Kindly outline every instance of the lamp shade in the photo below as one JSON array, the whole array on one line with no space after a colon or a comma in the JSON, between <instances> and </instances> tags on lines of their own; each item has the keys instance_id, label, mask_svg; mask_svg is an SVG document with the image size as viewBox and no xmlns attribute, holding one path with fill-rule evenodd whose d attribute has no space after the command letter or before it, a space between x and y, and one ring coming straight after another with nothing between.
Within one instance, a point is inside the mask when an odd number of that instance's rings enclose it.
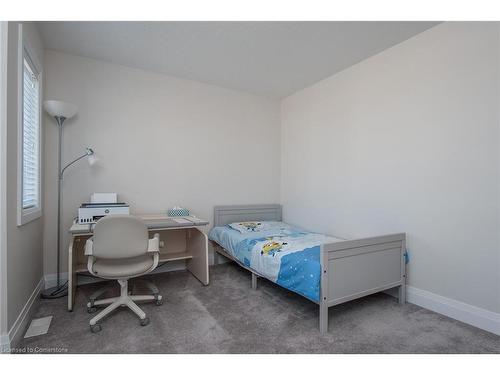
<instances>
[{"instance_id":1,"label":"lamp shade","mask_svg":"<svg viewBox=\"0 0 500 375\"><path fill-rule=\"evenodd\" d=\"M67 119L71 118L76 114L78 109L76 105L70 103L54 100L48 100L44 102L44 108L47 113L54 117L63 117Z\"/></svg>"},{"instance_id":2,"label":"lamp shade","mask_svg":"<svg viewBox=\"0 0 500 375\"><path fill-rule=\"evenodd\" d=\"M90 166L92 166L96 163L98 162L98 158L96 157L95 153L92 148L87 147L86 149L86 153L88 157L87 159Z\"/></svg>"},{"instance_id":3,"label":"lamp shade","mask_svg":"<svg viewBox=\"0 0 500 375\"><path fill-rule=\"evenodd\" d=\"M92 166L98 162L98 158L94 155L96 154L92 154L88 156L88 162L90 166Z\"/></svg>"}]
</instances>

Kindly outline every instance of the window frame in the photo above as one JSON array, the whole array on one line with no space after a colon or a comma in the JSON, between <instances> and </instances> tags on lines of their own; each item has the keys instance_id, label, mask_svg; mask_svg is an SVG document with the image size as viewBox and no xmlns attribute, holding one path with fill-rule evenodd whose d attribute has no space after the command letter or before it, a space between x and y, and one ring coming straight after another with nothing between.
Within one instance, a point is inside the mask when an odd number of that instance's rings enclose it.
<instances>
[{"instance_id":1,"label":"window frame","mask_svg":"<svg viewBox=\"0 0 500 375\"><path fill-rule=\"evenodd\" d=\"M29 43L23 32L22 23L19 26L18 51L18 147L17 198L17 207L18 215L17 225L21 226L39 218L42 216L42 170L43 166L42 151L43 127L42 119L43 73L41 65L34 50ZM27 60L31 68L35 70L38 77L38 123L39 127L38 136L38 194L37 205L32 207L23 208L23 146L24 124L24 60Z\"/></svg>"}]
</instances>

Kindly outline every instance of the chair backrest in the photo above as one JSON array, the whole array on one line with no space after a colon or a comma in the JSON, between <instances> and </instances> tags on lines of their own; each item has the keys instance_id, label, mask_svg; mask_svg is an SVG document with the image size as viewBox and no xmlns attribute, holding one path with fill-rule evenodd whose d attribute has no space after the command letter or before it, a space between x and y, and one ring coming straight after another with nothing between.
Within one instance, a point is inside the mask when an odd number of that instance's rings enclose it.
<instances>
[{"instance_id":1,"label":"chair backrest","mask_svg":"<svg viewBox=\"0 0 500 375\"><path fill-rule=\"evenodd\" d=\"M146 224L140 219L136 217L128 215L110 215L100 219L96 224L94 229L93 248L93 255L98 258L111 259L135 257L146 254L148 249L148 230Z\"/></svg>"}]
</instances>

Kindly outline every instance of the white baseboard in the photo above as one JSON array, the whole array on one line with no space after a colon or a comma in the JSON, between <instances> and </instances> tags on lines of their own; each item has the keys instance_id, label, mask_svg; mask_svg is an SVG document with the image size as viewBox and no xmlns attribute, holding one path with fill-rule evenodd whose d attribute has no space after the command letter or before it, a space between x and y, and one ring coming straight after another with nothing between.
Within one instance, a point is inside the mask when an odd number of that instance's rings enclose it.
<instances>
[{"instance_id":1,"label":"white baseboard","mask_svg":"<svg viewBox=\"0 0 500 375\"><path fill-rule=\"evenodd\" d=\"M155 274L173 271L186 270L185 261L177 261L169 262L156 268L151 274ZM82 285L105 281L107 280L83 274L78 276L78 285ZM57 274L48 274L44 276L44 281L45 289L48 289L57 286ZM68 280L68 276L67 272L65 272L60 274L60 284L62 285Z\"/></svg>"},{"instance_id":2,"label":"white baseboard","mask_svg":"<svg viewBox=\"0 0 500 375\"><path fill-rule=\"evenodd\" d=\"M186 264L184 260L180 260L182 261L175 261L166 263L155 269L151 274L156 274L174 271L186 270Z\"/></svg>"},{"instance_id":3,"label":"white baseboard","mask_svg":"<svg viewBox=\"0 0 500 375\"><path fill-rule=\"evenodd\" d=\"M411 286L407 286L407 301L414 304L471 325L493 333L500 336L500 314L462 302L445 297L420 289Z\"/></svg>"},{"instance_id":4,"label":"white baseboard","mask_svg":"<svg viewBox=\"0 0 500 375\"><path fill-rule=\"evenodd\" d=\"M4 335L0 335L0 354L5 353L9 353L10 351L10 342L8 334L2 334Z\"/></svg>"},{"instance_id":5,"label":"white baseboard","mask_svg":"<svg viewBox=\"0 0 500 375\"><path fill-rule=\"evenodd\" d=\"M406 291L406 298L408 302L457 320L495 334L500 335L500 314L439 295L420 289L411 286L407 286ZM386 291L387 294L397 298L398 294L395 288Z\"/></svg>"},{"instance_id":6,"label":"white baseboard","mask_svg":"<svg viewBox=\"0 0 500 375\"><path fill-rule=\"evenodd\" d=\"M179 261L169 262L165 264L160 266L151 273L153 274L174 271L182 270L186 269L185 262L184 260ZM44 277L44 288L47 289L57 286L57 274L45 274ZM78 285L82 285L101 281L105 281L102 279L95 278L87 275L79 275L78 280ZM60 273L60 284L64 284L68 280L68 276L67 272ZM219 256L219 265L231 261L223 256ZM209 251L209 265L214 265L213 256L214 256L213 251Z\"/></svg>"},{"instance_id":7,"label":"white baseboard","mask_svg":"<svg viewBox=\"0 0 500 375\"><path fill-rule=\"evenodd\" d=\"M2 335L0 338L0 343L2 352L9 352L13 348L15 348L22 338L22 337L28 326L36 308L38 299L42 289L44 283L44 279L42 278L37 285L19 314L13 325L9 331L8 335Z\"/></svg>"}]
</instances>

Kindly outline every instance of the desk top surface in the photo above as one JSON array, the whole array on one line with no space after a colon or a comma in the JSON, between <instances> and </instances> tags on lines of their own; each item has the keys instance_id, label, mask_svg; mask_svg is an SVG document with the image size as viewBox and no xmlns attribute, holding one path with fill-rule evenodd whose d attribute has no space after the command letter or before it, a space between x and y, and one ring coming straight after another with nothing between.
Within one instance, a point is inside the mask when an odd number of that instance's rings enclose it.
<instances>
[{"instance_id":1,"label":"desk top surface","mask_svg":"<svg viewBox=\"0 0 500 375\"><path fill-rule=\"evenodd\" d=\"M134 215L142 219L150 230L157 229L170 229L183 228L198 227L207 225L210 223L205 220L191 216L183 217L171 217L159 214L157 215ZM80 224L75 221L69 230L69 233L74 234L91 234L95 224Z\"/></svg>"}]
</instances>

